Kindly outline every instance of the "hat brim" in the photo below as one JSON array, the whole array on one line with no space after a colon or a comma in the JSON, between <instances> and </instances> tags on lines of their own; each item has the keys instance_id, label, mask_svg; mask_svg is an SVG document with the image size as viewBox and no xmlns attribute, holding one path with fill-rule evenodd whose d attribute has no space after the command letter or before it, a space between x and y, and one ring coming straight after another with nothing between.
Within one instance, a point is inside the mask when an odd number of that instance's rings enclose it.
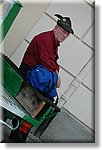
<instances>
[{"instance_id":1,"label":"hat brim","mask_svg":"<svg viewBox=\"0 0 102 150\"><path fill-rule=\"evenodd\" d=\"M57 22L58 25L60 26L66 31L72 34L74 34L73 28L72 30L70 27L66 26L61 23Z\"/></svg>"}]
</instances>

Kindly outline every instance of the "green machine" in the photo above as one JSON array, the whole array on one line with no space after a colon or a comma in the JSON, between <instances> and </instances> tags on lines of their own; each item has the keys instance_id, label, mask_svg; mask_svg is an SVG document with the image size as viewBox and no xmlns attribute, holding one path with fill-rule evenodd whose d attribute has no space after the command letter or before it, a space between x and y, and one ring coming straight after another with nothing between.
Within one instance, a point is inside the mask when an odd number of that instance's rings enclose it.
<instances>
[{"instance_id":1,"label":"green machine","mask_svg":"<svg viewBox=\"0 0 102 150\"><path fill-rule=\"evenodd\" d=\"M1 0L0 3L0 14L1 12L0 17L0 44L1 44L6 35L10 28L12 24L20 10L22 6L20 2L16 0Z\"/></svg>"},{"instance_id":2,"label":"green machine","mask_svg":"<svg viewBox=\"0 0 102 150\"><path fill-rule=\"evenodd\" d=\"M34 135L36 136L40 136L44 130L60 110L56 105L52 103L52 101L43 95L43 94L29 86L20 74L18 69L15 65L8 57L1 53L0 56L0 58L2 61L0 68L2 67L2 80L0 80L1 89L0 92L0 107L3 111L3 116L0 120L1 123L7 126L11 129L11 133L10 138L15 142L25 142L28 135L30 131L30 129L34 127L35 128L35 132ZM10 126L7 122L7 121L9 118L12 122L12 126Z\"/></svg>"}]
</instances>

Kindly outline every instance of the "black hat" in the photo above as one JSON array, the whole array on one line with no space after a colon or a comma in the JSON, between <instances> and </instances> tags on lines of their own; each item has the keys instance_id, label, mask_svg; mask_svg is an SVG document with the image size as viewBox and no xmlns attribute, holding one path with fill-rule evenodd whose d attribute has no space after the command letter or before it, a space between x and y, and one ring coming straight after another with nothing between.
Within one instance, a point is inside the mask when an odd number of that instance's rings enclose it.
<instances>
[{"instance_id":1,"label":"black hat","mask_svg":"<svg viewBox=\"0 0 102 150\"><path fill-rule=\"evenodd\" d=\"M64 17L58 14L55 14L55 16L59 18L57 22L58 25L62 27L65 31L70 32L72 34L74 34L74 32L71 26L71 21L69 17Z\"/></svg>"}]
</instances>

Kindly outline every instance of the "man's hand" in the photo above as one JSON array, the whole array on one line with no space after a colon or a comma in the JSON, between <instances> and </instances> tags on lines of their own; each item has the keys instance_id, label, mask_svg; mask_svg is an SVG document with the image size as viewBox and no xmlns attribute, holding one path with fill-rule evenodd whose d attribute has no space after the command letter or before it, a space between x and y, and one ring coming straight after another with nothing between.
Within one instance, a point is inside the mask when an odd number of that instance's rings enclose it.
<instances>
[{"instance_id":1,"label":"man's hand","mask_svg":"<svg viewBox=\"0 0 102 150\"><path fill-rule=\"evenodd\" d=\"M61 82L61 80L57 70L56 71L57 75L58 73L58 78L56 87L59 88L60 88Z\"/></svg>"}]
</instances>

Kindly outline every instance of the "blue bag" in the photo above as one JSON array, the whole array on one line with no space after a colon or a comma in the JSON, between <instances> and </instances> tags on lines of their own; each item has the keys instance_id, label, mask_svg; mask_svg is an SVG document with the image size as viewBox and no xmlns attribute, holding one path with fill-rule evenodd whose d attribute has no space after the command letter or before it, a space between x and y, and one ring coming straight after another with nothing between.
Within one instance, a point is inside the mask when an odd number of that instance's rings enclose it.
<instances>
[{"instance_id":1,"label":"blue bag","mask_svg":"<svg viewBox=\"0 0 102 150\"><path fill-rule=\"evenodd\" d=\"M43 66L42 65L38 65L34 67L33 70L29 71L28 70L27 78L27 82L33 87L38 90L42 92L47 96L50 98L52 98L56 96L57 96L56 85L58 77L57 73L56 72L52 72L48 70Z\"/></svg>"}]
</instances>

